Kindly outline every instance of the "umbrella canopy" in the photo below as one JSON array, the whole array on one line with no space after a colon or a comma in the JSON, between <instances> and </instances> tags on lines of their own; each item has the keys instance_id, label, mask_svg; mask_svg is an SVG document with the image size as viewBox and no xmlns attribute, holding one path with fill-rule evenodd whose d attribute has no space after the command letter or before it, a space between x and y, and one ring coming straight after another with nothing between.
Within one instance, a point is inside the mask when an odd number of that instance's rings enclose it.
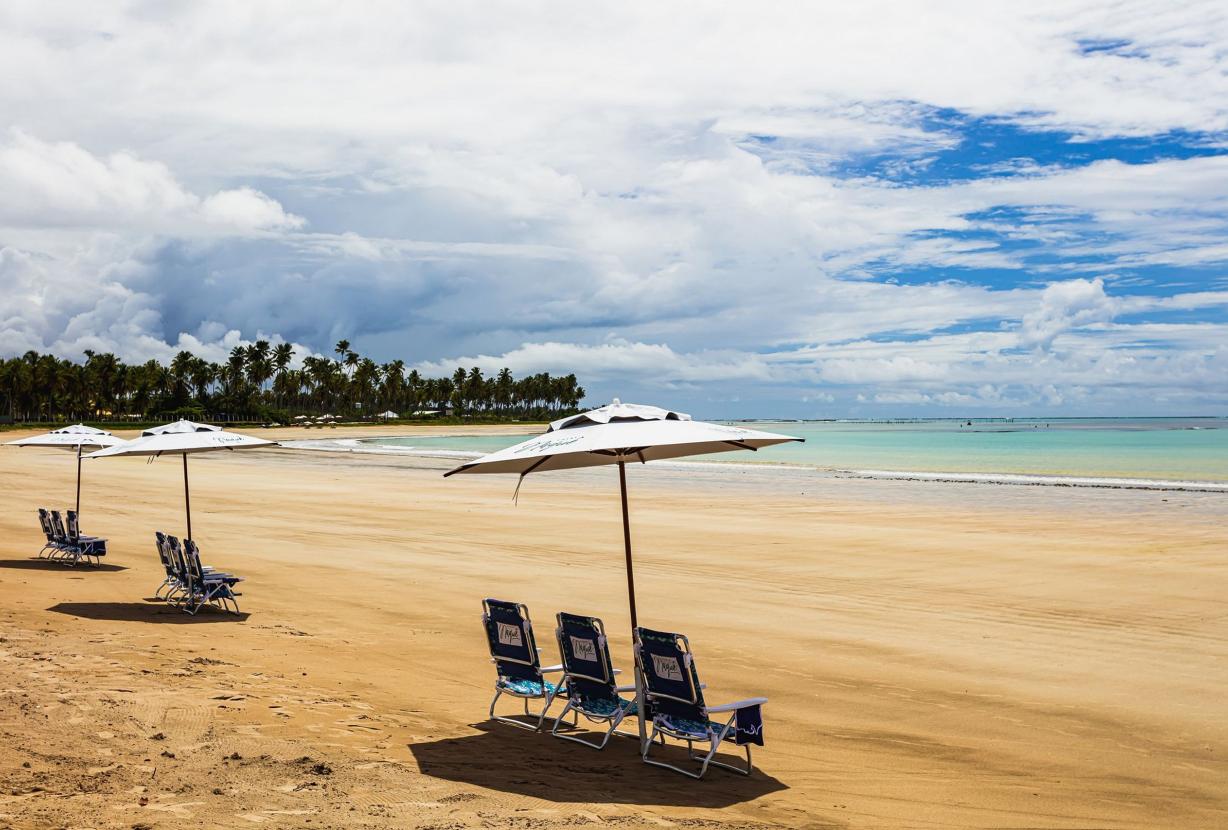
<instances>
[{"instance_id":1,"label":"umbrella canopy","mask_svg":"<svg viewBox=\"0 0 1228 830\"><path fill-rule=\"evenodd\" d=\"M531 473L615 464L619 469L625 556L632 633L638 625L627 495L625 465L629 462L643 462L738 450L750 450L805 439L720 424L693 421L689 415L656 407L622 403L617 399L610 405L552 422L544 434L462 465L444 474L515 473L522 478ZM643 702L643 679L638 664L635 671L637 698ZM647 739L645 723L640 717L641 747Z\"/></svg>"},{"instance_id":2,"label":"umbrella canopy","mask_svg":"<svg viewBox=\"0 0 1228 830\"><path fill-rule=\"evenodd\" d=\"M38 447L50 447L75 450L77 455L76 513L80 514L81 463L83 449L105 448L123 443L123 440L103 430L81 424L76 424L42 434L8 442L8 445L23 447L33 446Z\"/></svg>"},{"instance_id":3,"label":"umbrella canopy","mask_svg":"<svg viewBox=\"0 0 1228 830\"><path fill-rule=\"evenodd\" d=\"M137 439L89 454L86 458L100 458L116 456L160 456L166 454L182 454L272 446L275 442L226 431L219 427L185 420L145 430Z\"/></svg>"},{"instance_id":4,"label":"umbrella canopy","mask_svg":"<svg viewBox=\"0 0 1228 830\"><path fill-rule=\"evenodd\" d=\"M12 446L29 446L54 447L74 449L90 447L97 448L107 447L123 443L123 440L114 436L109 432L81 424L77 424L34 436L8 442Z\"/></svg>"},{"instance_id":5,"label":"umbrella canopy","mask_svg":"<svg viewBox=\"0 0 1228 830\"><path fill-rule=\"evenodd\" d=\"M545 434L465 464L444 474L448 476L458 473L531 473L631 462L643 462L738 450L750 450L802 439L728 425L693 421L689 415L649 406L621 403L616 400L612 405L552 422Z\"/></svg>"},{"instance_id":6,"label":"umbrella canopy","mask_svg":"<svg viewBox=\"0 0 1228 830\"><path fill-rule=\"evenodd\" d=\"M226 450L237 450L276 446L276 442L227 431L219 427L185 420L145 430L138 439L91 453L85 457L90 459L126 456L138 456L159 457L166 454L181 455L183 459L185 502L187 521L187 538L192 539L191 527L187 456L196 453Z\"/></svg>"},{"instance_id":7,"label":"umbrella canopy","mask_svg":"<svg viewBox=\"0 0 1228 830\"><path fill-rule=\"evenodd\" d=\"M379 414L378 418L379 417L386 419L395 419L400 417L399 414L394 411L389 410Z\"/></svg>"}]
</instances>

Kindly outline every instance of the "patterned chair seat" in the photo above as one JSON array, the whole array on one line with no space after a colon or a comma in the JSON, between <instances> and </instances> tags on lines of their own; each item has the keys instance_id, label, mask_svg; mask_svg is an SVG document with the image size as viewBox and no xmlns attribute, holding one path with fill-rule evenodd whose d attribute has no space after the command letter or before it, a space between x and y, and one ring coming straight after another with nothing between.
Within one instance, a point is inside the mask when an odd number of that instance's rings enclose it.
<instances>
[{"instance_id":1,"label":"patterned chair seat","mask_svg":"<svg viewBox=\"0 0 1228 830\"><path fill-rule=\"evenodd\" d=\"M665 715L659 715L654 719L659 728L679 738L694 740L708 740L710 736L709 729L718 736L726 724L713 721L704 722L680 717Z\"/></svg>"},{"instance_id":2,"label":"patterned chair seat","mask_svg":"<svg viewBox=\"0 0 1228 830\"><path fill-rule=\"evenodd\" d=\"M537 681L525 679L517 679L500 677L497 684L499 689L511 694L522 697L541 698L558 692L560 686L544 681Z\"/></svg>"},{"instance_id":3,"label":"patterned chair seat","mask_svg":"<svg viewBox=\"0 0 1228 830\"><path fill-rule=\"evenodd\" d=\"M572 698L574 708L578 709L581 713L597 717L609 718L614 716L620 707L625 716L632 714L637 710L636 701L619 698L592 698L586 699Z\"/></svg>"}]
</instances>

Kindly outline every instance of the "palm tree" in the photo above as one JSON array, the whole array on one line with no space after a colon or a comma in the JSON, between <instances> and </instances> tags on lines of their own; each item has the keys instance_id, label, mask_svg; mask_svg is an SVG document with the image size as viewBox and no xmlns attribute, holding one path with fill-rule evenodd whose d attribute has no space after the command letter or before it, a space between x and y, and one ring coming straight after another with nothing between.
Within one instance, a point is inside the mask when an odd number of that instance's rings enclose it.
<instances>
[{"instance_id":1,"label":"palm tree","mask_svg":"<svg viewBox=\"0 0 1228 830\"><path fill-rule=\"evenodd\" d=\"M294 350L291 344L282 342L276 345L273 350L272 359L272 367L276 374L274 385L277 403L280 408L284 403L285 393L287 385L286 380L286 374L293 359Z\"/></svg>"}]
</instances>

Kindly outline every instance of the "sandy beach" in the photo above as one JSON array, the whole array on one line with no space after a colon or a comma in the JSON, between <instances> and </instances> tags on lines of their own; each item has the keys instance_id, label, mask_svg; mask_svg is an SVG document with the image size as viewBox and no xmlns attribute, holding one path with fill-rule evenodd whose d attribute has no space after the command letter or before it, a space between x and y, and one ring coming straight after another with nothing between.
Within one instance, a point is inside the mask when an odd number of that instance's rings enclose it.
<instances>
[{"instance_id":1,"label":"sandy beach","mask_svg":"<svg viewBox=\"0 0 1228 830\"><path fill-rule=\"evenodd\" d=\"M193 527L205 561L244 576L241 619L205 611L193 619L148 599L162 578L152 531L183 532L182 473L177 460L116 459L88 464L83 491L83 528L111 540L106 565L74 569L38 560L37 506L65 508L72 494L74 463L68 452L0 449L0 827L567 828L585 826L725 828L1212 828L1228 826L1228 527L1224 497L837 479L797 474L763 485L772 474L636 468L629 471L641 623L689 634L712 704L764 694L767 744L750 779L714 771L701 783L640 764L632 741L616 740L603 752L486 723L493 678L478 620L485 595L524 601L532 610L547 661L554 659L553 614L562 609L604 617L617 666L631 668L616 477L608 469L544 476L528 481L513 505L514 477L440 478L448 460L280 449L192 459ZM279 438L339 437L344 429L257 432ZM410 433L394 426L359 435Z\"/></svg>"}]
</instances>

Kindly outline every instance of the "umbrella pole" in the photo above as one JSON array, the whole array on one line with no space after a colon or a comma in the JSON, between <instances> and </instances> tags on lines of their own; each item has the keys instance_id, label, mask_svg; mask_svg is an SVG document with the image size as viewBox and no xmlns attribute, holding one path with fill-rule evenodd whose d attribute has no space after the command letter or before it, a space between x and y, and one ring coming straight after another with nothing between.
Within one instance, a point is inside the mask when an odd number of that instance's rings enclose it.
<instances>
[{"instance_id":1,"label":"umbrella pole","mask_svg":"<svg viewBox=\"0 0 1228 830\"><path fill-rule=\"evenodd\" d=\"M619 460L618 465L620 486L625 555L631 623L632 627L633 643L638 623L636 605L631 541L625 468L625 463ZM647 730L644 715L645 708L644 683L638 657L634 666L640 745L642 754L647 741Z\"/></svg>"},{"instance_id":2,"label":"umbrella pole","mask_svg":"<svg viewBox=\"0 0 1228 830\"><path fill-rule=\"evenodd\" d=\"M82 445L78 444L77 453L77 473L76 496L76 511L79 522L80 516L80 504L81 480Z\"/></svg>"},{"instance_id":3,"label":"umbrella pole","mask_svg":"<svg viewBox=\"0 0 1228 830\"><path fill-rule=\"evenodd\" d=\"M188 465L187 452L182 454L183 462L184 485L185 491L185 505L187 525L187 533L186 540L192 540L189 488L188 473Z\"/></svg>"}]
</instances>

